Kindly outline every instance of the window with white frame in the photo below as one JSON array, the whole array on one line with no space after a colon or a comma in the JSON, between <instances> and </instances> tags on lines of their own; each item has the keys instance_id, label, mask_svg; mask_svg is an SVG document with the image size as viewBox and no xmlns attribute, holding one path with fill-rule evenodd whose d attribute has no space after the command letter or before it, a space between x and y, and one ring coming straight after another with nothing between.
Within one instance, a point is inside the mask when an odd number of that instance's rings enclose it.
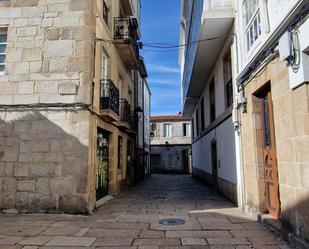
<instances>
[{"instance_id":1,"label":"window with white frame","mask_svg":"<svg viewBox=\"0 0 309 249\"><path fill-rule=\"evenodd\" d=\"M170 123L165 123L167 124L163 124L163 137L172 137L172 124Z\"/></svg>"},{"instance_id":2,"label":"window with white frame","mask_svg":"<svg viewBox=\"0 0 309 249\"><path fill-rule=\"evenodd\" d=\"M261 0L244 0L243 5L245 24L245 35L247 51L249 51L254 44L262 34L261 15Z\"/></svg>"},{"instance_id":3,"label":"window with white frame","mask_svg":"<svg viewBox=\"0 0 309 249\"><path fill-rule=\"evenodd\" d=\"M6 55L7 39L7 32L5 31L1 31L0 29L0 75L3 74L4 74L5 70Z\"/></svg>"},{"instance_id":4,"label":"window with white frame","mask_svg":"<svg viewBox=\"0 0 309 249\"><path fill-rule=\"evenodd\" d=\"M108 57L104 51L102 51L101 64L101 79L108 79Z\"/></svg>"}]
</instances>

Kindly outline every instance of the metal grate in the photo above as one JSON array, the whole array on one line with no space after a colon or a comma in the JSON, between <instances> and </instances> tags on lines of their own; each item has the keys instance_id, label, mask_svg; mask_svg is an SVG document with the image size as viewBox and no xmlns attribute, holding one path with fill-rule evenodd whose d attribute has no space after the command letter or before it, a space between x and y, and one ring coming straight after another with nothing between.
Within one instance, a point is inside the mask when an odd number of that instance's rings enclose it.
<instances>
[{"instance_id":1,"label":"metal grate","mask_svg":"<svg viewBox=\"0 0 309 249\"><path fill-rule=\"evenodd\" d=\"M185 223L185 221L181 219L162 219L164 220L160 220L159 223L163 225L173 226L180 225L186 224Z\"/></svg>"}]
</instances>

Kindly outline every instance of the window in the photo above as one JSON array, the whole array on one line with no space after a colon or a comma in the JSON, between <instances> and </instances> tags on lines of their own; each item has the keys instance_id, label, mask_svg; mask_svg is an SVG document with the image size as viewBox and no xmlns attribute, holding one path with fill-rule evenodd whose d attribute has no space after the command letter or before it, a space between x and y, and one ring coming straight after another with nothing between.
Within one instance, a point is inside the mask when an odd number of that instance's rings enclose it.
<instances>
[{"instance_id":1,"label":"window","mask_svg":"<svg viewBox=\"0 0 309 249\"><path fill-rule=\"evenodd\" d=\"M195 136L194 131L194 118L192 118L192 125L191 123L192 131L192 138L196 137Z\"/></svg>"},{"instance_id":2,"label":"window","mask_svg":"<svg viewBox=\"0 0 309 249\"><path fill-rule=\"evenodd\" d=\"M108 79L108 57L104 51L102 51L101 66L101 79Z\"/></svg>"},{"instance_id":3,"label":"window","mask_svg":"<svg viewBox=\"0 0 309 249\"><path fill-rule=\"evenodd\" d=\"M232 68L231 55L230 50L226 56L225 55L224 62L224 74L225 92L225 96L226 108L227 108L233 104L233 94L232 75Z\"/></svg>"},{"instance_id":4,"label":"window","mask_svg":"<svg viewBox=\"0 0 309 249\"><path fill-rule=\"evenodd\" d=\"M183 123L183 136L185 137L189 137L190 136L191 128L191 124L189 123Z\"/></svg>"},{"instance_id":5,"label":"window","mask_svg":"<svg viewBox=\"0 0 309 249\"><path fill-rule=\"evenodd\" d=\"M200 127L198 126L200 125L199 122L199 107L196 111L196 135L198 136L200 131Z\"/></svg>"},{"instance_id":6,"label":"window","mask_svg":"<svg viewBox=\"0 0 309 249\"><path fill-rule=\"evenodd\" d=\"M4 74L5 70L6 52L7 42L7 33L2 31L0 31L0 75L3 74Z\"/></svg>"},{"instance_id":7,"label":"window","mask_svg":"<svg viewBox=\"0 0 309 249\"><path fill-rule=\"evenodd\" d=\"M123 160L123 140L121 136L118 136L118 169L121 169L122 168Z\"/></svg>"},{"instance_id":8,"label":"window","mask_svg":"<svg viewBox=\"0 0 309 249\"><path fill-rule=\"evenodd\" d=\"M245 25L246 26L245 31L245 35L247 47L247 51L249 51L257 39L261 36L262 32L261 27L261 17L260 4L260 0L245 0L243 4L244 11Z\"/></svg>"},{"instance_id":9,"label":"window","mask_svg":"<svg viewBox=\"0 0 309 249\"><path fill-rule=\"evenodd\" d=\"M172 137L172 124L163 124L163 137Z\"/></svg>"},{"instance_id":10,"label":"window","mask_svg":"<svg viewBox=\"0 0 309 249\"><path fill-rule=\"evenodd\" d=\"M157 123L151 123L151 132L153 133L154 137L158 137L157 128Z\"/></svg>"},{"instance_id":11,"label":"window","mask_svg":"<svg viewBox=\"0 0 309 249\"><path fill-rule=\"evenodd\" d=\"M157 127L157 123L151 123L151 131L154 132L156 131Z\"/></svg>"},{"instance_id":12,"label":"window","mask_svg":"<svg viewBox=\"0 0 309 249\"><path fill-rule=\"evenodd\" d=\"M213 79L209 86L209 94L210 110L210 122L213 123L211 122L215 121L216 117L216 108L215 101L216 103L215 94L215 90L214 79Z\"/></svg>"},{"instance_id":13,"label":"window","mask_svg":"<svg viewBox=\"0 0 309 249\"><path fill-rule=\"evenodd\" d=\"M103 18L106 24L108 25L108 21L109 15L108 17L109 11L107 0L103 0Z\"/></svg>"},{"instance_id":14,"label":"window","mask_svg":"<svg viewBox=\"0 0 309 249\"><path fill-rule=\"evenodd\" d=\"M200 109L201 125L201 130L202 132L205 128L205 123L204 108L204 99L203 97L200 103Z\"/></svg>"}]
</instances>

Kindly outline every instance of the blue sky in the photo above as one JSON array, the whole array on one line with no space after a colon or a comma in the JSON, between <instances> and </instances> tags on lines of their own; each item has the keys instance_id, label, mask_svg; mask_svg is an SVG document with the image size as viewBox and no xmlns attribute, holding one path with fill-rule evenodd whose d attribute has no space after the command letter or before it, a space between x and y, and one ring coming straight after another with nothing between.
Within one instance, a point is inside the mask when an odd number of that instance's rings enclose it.
<instances>
[{"instance_id":1,"label":"blue sky","mask_svg":"<svg viewBox=\"0 0 309 249\"><path fill-rule=\"evenodd\" d=\"M148 81L152 94L152 115L165 114L176 114L181 110L180 97L180 71L178 63L178 51L168 52L160 52L148 51L151 50L157 50L146 46L141 51L142 56L144 56L149 76ZM141 39L143 43L164 42L178 44L179 40L180 18L180 0L142 0L142 22L141 20L142 35Z\"/></svg>"}]
</instances>

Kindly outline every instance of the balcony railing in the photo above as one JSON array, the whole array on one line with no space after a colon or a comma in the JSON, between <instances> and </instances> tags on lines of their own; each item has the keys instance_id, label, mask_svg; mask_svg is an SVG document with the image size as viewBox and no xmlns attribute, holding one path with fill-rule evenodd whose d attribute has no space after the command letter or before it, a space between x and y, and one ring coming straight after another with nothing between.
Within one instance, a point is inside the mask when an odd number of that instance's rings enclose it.
<instances>
[{"instance_id":1,"label":"balcony railing","mask_svg":"<svg viewBox=\"0 0 309 249\"><path fill-rule=\"evenodd\" d=\"M120 120L123 122L125 122L131 125L133 124L133 117L131 113L131 106L127 100L125 99L120 99Z\"/></svg>"},{"instance_id":2,"label":"balcony railing","mask_svg":"<svg viewBox=\"0 0 309 249\"><path fill-rule=\"evenodd\" d=\"M102 79L100 82L100 109L105 110L107 109L112 111L118 115L119 115L119 92L118 88L114 85L113 81L109 79Z\"/></svg>"},{"instance_id":3,"label":"balcony railing","mask_svg":"<svg viewBox=\"0 0 309 249\"><path fill-rule=\"evenodd\" d=\"M114 29L115 27L114 38L116 40L134 40L134 32L133 25L132 21L130 17L115 17L114 20Z\"/></svg>"},{"instance_id":4,"label":"balcony railing","mask_svg":"<svg viewBox=\"0 0 309 249\"><path fill-rule=\"evenodd\" d=\"M137 58L139 58L139 53L138 42L137 44L138 36L137 34L138 24L134 23L130 17L115 17L114 20L114 39L117 40L122 40L122 41L130 43L134 48Z\"/></svg>"}]
</instances>

